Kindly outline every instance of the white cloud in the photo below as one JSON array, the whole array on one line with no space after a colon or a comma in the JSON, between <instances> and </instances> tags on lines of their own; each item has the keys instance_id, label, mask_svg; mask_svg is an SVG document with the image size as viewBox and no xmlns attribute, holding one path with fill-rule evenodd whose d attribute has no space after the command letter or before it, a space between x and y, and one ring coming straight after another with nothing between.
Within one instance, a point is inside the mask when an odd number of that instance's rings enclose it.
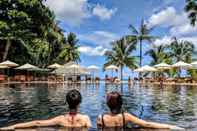
<instances>
[{"instance_id":1,"label":"white cloud","mask_svg":"<svg viewBox=\"0 0 197 131\"><path fill-rule=\"evenodd\" d=\"M177 13L176 9L173 7L167 7L167 8L160 11L152 15L148 20L148 26L151 27L158 26L167 27L171 28L169 30L170 35L173 36L181 36L190 34L195 33L197 33L197 27L194 27L190 25L190 22L188 18L186 13L183 11L179 13Z\"/></svg>"},{"instance_id":2,"label":"white cloud","mask_svg":"<svg viewBox=\"0 0 197 131\"><path fill-rule=\"evenodd\" d=\"M104 48L101 46L94 47L88 46L81 46L79 49L80 52L86 55L91 56L103 56L108 49Z\"/></svg>"},{"instance_id":3,"label":"white cloud","mask_svg":"<svg viewBox=\"0 0 197 131\"><path fill-rule=\"evenodd\" d=\"M164 37L160 39L156 39L153 43L155 45L160 46L158 45L163 45L170 44L172 42L172 38L168 36L164 36Z\"/></svg>"},{"instance_id":4,"label":"white cloud","mask_svg":"<svg viewBox=\"0 0 197 131\"><path fill-rule=\"evenodd\" d=\"M119 36L113 33L104 31L96 31L90 34L78 35L79 39L81 40L90 42L96 45L97 46L101 46L106 48L110 48L110 44L111 42L116 40L119 39Z\"/></svg>"},{"instance_id":5,"label":"white cloud","mask_svg":"<svg viewBox=\"0 0 197 131\"><path fill-rule=\"evenodd\" d=\"M163 38L155 40L153 43L153 44L157 46L160 45L165 45L166 43L166 45L170 44L173 40L174 39L170 36L164 36ZM178 40L181 41L183 40L186 41L192 42L195 46L196 48L197 46L197 37L196 36L193 36L189 37L178 37Z\"/></svg>"},{"instance_id":6,"label":"white cloud","mask_svg":"<svg viewBox=\"0 0 197 131\"><path fill-rule=\"evenodd\" d=\"M90 12L88 10L89 5L88 4L87 0L47 0L47 1L43 3L49 7L49 8L55 12L57 19L59 19L71 25L77 25L81 24L84 19L90 17Z\"/></svg>"},{"instance_id":7,"label":"white cloud","mask_svg":"<svg viewBox=\"0 0 197 131\"><path fill-rule=\"evenodd\" d=\"M183 12L180 14L179 15L174 7L167 7L167 8L160 11L154 14L150 17L148 21L148 25L151 27L158 26L165 26L163 27L176 26L181 25L186 23L189 22L187 18L187 14Z\"/></svg>"},{"instance_id":8,"label":"white cloud","mask_svg":"<svg viewBox=\"0 0 197 131\"><path fill-rule=\"evenodd\" d=\"M112 9L108 9L105 7L98 4L93 8L93 13L92 11L93 15L94 15L98 17L102 20L108 20L116 13L117 9L118 8Z\"/></svg>"},{"instance_id":9,"label":"white cloud","mask_svg":"<svg viewBox=\"0 0 197 131\"><path fill-rule=\"evenodd\" d=\"M197 33L197 26L193 27L193 25L192 27L190 23L186 23L184 24L179 26L175 26L170 29L170 31L171 35L175 35L178 36L190 34L195 33Z\"/></svg>"}]
</instances>

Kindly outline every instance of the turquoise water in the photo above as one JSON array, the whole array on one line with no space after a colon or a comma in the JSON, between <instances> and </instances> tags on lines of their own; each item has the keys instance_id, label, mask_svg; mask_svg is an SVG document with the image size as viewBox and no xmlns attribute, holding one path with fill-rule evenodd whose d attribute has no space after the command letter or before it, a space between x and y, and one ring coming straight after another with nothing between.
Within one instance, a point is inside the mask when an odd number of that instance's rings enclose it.
<instances>
[{"instance_id":1,"label":"turquoise water","mask_svg":"<svg viewBox=\"0 0 197 131\"><path fill-rule=\"evenodd\" d=\"M142 86L136 85L129 87L126 83L122 87L117 85L108 85L102 84L98 85L86 84L77 85L49 84L14 84L12 85L0 85L0 127L12 124L38 119L45 119L53 117L64 113L68 111L67 105L65 103L65 97L67 91L74 88L80 90L83 97L83 101L80 107L81 112L89 115L91 119L93 125L92 129L96 129L96 117L100 114L108 111L105 101L105 93L112 91L118 91L122 93L124 98L124 110L129 112L143 119L151 121L173 124L181 126L191 130L197 130L197 87L176 86L166 87L162 89L160 87L146 86Z\"/></svg>"}]
</instances>

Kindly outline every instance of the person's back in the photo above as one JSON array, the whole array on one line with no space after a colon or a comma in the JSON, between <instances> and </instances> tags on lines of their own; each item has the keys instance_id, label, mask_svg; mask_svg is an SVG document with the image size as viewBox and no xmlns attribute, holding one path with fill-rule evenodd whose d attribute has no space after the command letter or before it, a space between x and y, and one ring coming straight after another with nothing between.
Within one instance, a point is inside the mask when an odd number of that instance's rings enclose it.
<instances>
[{"instance_id":1,"label":"person's back","mask_svg":"<svg viewBox=\"0 0 197 131\"><path fill-rule=\"evenodd\" d=\"M80 104L82 100L82 97L79 91L75 90L72 90L68 92L66 96L66 100L69 107L69 112L51 119L47 120L37 120L29 122L24 123L20 123L15 125L3 128L0 128L0 130L13 130L19 128L19 129L22 128L39 127L56 126L61 126L65 128L87 128L91 127L91 122L88 116L87 115L83 115L77 112Z\"/></svg>"},{"instance_id":2,"label":"person's back","mask_svg":"<svg viewBox=\"0 0 197 131\"><path fill-rule=\"evenodd\" d=\"M81 113L73 114L68 113L68 114L63 115L59 116L59 121L61 121L61 125L64 127L68 128L75 127L77 128L90 127L91 125L89 118L87 115L79 114Z\"/></svg>"},{"instance_id":3,"label":"person's back","mask_svg":"<svg viewBox=\"0 0 197 131\"><path fill-rule=\"evenodd\" d=\"M114 128L118 128L125 129L127 124L130 123L131 123L134 125L138 125L141 127L149 128L162 129L176 129L181 130L184 128L180 128L175 126L164 124L156 123L152 122L148 122L138 118L133 115L129 114L131 113L121 112L122 104L122 99L121 95L117 92L112 92L108 94L107 95L107 106L109 107L110 111L110 113L108 113L98 116L97 121L97 125L99 129L104 129L109 128L107 129Z\"/></svg>"},{"instance_id":4,"label":"person's back","mask_svg":"<svg viewBox=\"0 0 197 131\"><path fill-rule=\"evenodd\" d=\"M125 118L123 114L115 114L117 115L111 114L102 114L104 115L100 115L97 120L97 124L99 127L106 128L119 127L123 127L126 123Z\"/></svg>"}]
</instances>

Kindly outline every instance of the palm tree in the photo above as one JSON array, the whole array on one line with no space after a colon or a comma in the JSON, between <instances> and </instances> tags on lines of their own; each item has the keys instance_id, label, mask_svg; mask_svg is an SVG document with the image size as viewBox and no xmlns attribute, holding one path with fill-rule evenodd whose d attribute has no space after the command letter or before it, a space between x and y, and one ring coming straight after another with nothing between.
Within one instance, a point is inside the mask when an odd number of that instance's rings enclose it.
<instances>
[{"instance_id":1,"label":"palm tree","mask_svg":"<svg viewBox=\"0 0 197 131\"><path fill-rule=\"evenodd\" d=\"M123 68L126 66L130 68L131 69L133 69L137 67L137 57L131 55L132 52L136 49L136 45L134 44L128 44L126 43L126 39L124 38L121 39L112 43L112 50L108 51L105 53L106 59L107 62L104 65L105 68L107 66L113 64L119 67L120 67L121 77L121 81L123 78Z\"/></svg>"},{"instance_id":2,"label":"palm tree","mask_svg":"<svg viewBox=\"0 0 197 131\"><path fill-rule=\"evenodd\" d=\"M157 46L153 46L153 48L152 48L145 53L145 55L149 55L151 58L150 66L151 64L152 66L158 64L163 63L161 62L167 63L171 63L172 60L171 59L166 51L167 50L167 46L161 45Z\"/></svg>"},{"instance_id":3,"label":"palm tree","mask_svg":"<svg viewBox=\"0 0 197 131\"><path fill-rule=\"evenodd\" d=\"M143 54L142 47L142 42L145 41L151 42L155 37L150 35L150 33L152 30L152 28L148 28L147 24L143 21L145 20L142 20L141 24L139 28L140 29L137 29L132 25L129 26L130 30L131 28L132 34L127 36L127 39L132 39L132 42L135 43L139 43L140 45L140 68L142 65L142 58Z\"/></svg>"},{"instance_id":4,"label":"palm tree","mask_svg":"<svg viewBox=\"0 0 197 131\"><path fill-rule=\"evenodd\" d=\"M67 37L66 43L63 47L62 51L60 53L58 58L61 59L63 59L65 63L66 62L71 62L69 61L79 62L80 60L80 54L79 49L78 51L79 45L77 44L78 42L78 40L75 34L73 33L69 33Z\"/></svg>"},{"instance_id":5,"label":"palm tree","mask_svg":"<svg viewBox=\"0 0 197 131\"><path fill-rule=\"evenodd\" d=\"M145 55L149 55L150 56L152 60L151 59L150 65L155 65L163 62L167 63L171 63L171 61L168 54L166 52L166 46L160 45L159 46L155 46L151 49L146 52Z\"/></svg>"},{"instance_id":6,"label":"palm tree","mask_svg":"<svg viewBox=\"0 0 197 131\"><path fill-rule=\"evenodd\" d=\"M173 40L169 46L169 55L174 59L172 60L176 62L180 61L184 61L190 63L192 60L192 56L194 52L194 48L195 50L193 43L192 43L188 41L178 41L176 37L174 37Z\"/></svg>"},{"instance_id":7,"label":"palm tree","mask_svg":"<svg viewBox=\"0 0 197 131\"><path fill-rule=\"evenodd\" d=\"M197 18L197 2L196 4L197 1L195 0L186 0L186 3L185 10L188 14L188 17L190 20L191 25L195 26Z\"/></svg>"},{"instance_id":8,"label":"palm tree","mask_svg":"<svg viewBox=\"0 0 197 131\"><path fill-rule=\"evenodd\" d=\"M172 58L172 61L176 62L180 61L184 61L188 63L192 62L192 55L194 54L195 50L194 51L194 46L191 42L187 41L178 41L176 37L172 38L174 39L169 46L169 52L168 52L170 57ZM180 72L179 70L178 76L180 76Z\"/></svg>"}]
</instances>

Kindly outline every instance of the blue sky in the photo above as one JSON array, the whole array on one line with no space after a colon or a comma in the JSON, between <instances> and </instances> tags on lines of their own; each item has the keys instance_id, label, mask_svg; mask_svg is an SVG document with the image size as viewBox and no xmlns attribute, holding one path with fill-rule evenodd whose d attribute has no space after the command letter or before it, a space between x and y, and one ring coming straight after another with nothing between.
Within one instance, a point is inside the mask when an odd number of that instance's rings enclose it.
<instances>
[{"instance_id":1,"label":"blue sky","mask_svg":"<svg viewBox=\"0 0 197 131\"><path fill-rule=\"evenodd\" d=\"M59 26L65 30L65 35L69 32L74 32L78 37L80 46L81 58L81 65L85 66L94 65L98 65L101 69L105 62L105 58L103 55L106 50L110 49L110 42L118 39L126 34L130 34L131 33L128 28L129 24L132 24L137 27L139 26L142 18L146 21L149 26L155 28L151 34L160 37L154 43L155 45L164 44L169 42L173 36L177 36L179 39L191 41L195 43L197 42L197 37L195 36L197 32L197 27L191 27L187 18L187 14L183 10L185 4L185 0L71 0L47 0L45 4L56 14L56 19L61 21ZM149 64L150 60L149 56L144 56L143 64ZM125 77L132 74L128 69L125 69ZM143 48L145 53L146 49L150 49L150 45L144 44ZM133 55L139 55L138 49Z\"/></svg>"}]
</instances>

